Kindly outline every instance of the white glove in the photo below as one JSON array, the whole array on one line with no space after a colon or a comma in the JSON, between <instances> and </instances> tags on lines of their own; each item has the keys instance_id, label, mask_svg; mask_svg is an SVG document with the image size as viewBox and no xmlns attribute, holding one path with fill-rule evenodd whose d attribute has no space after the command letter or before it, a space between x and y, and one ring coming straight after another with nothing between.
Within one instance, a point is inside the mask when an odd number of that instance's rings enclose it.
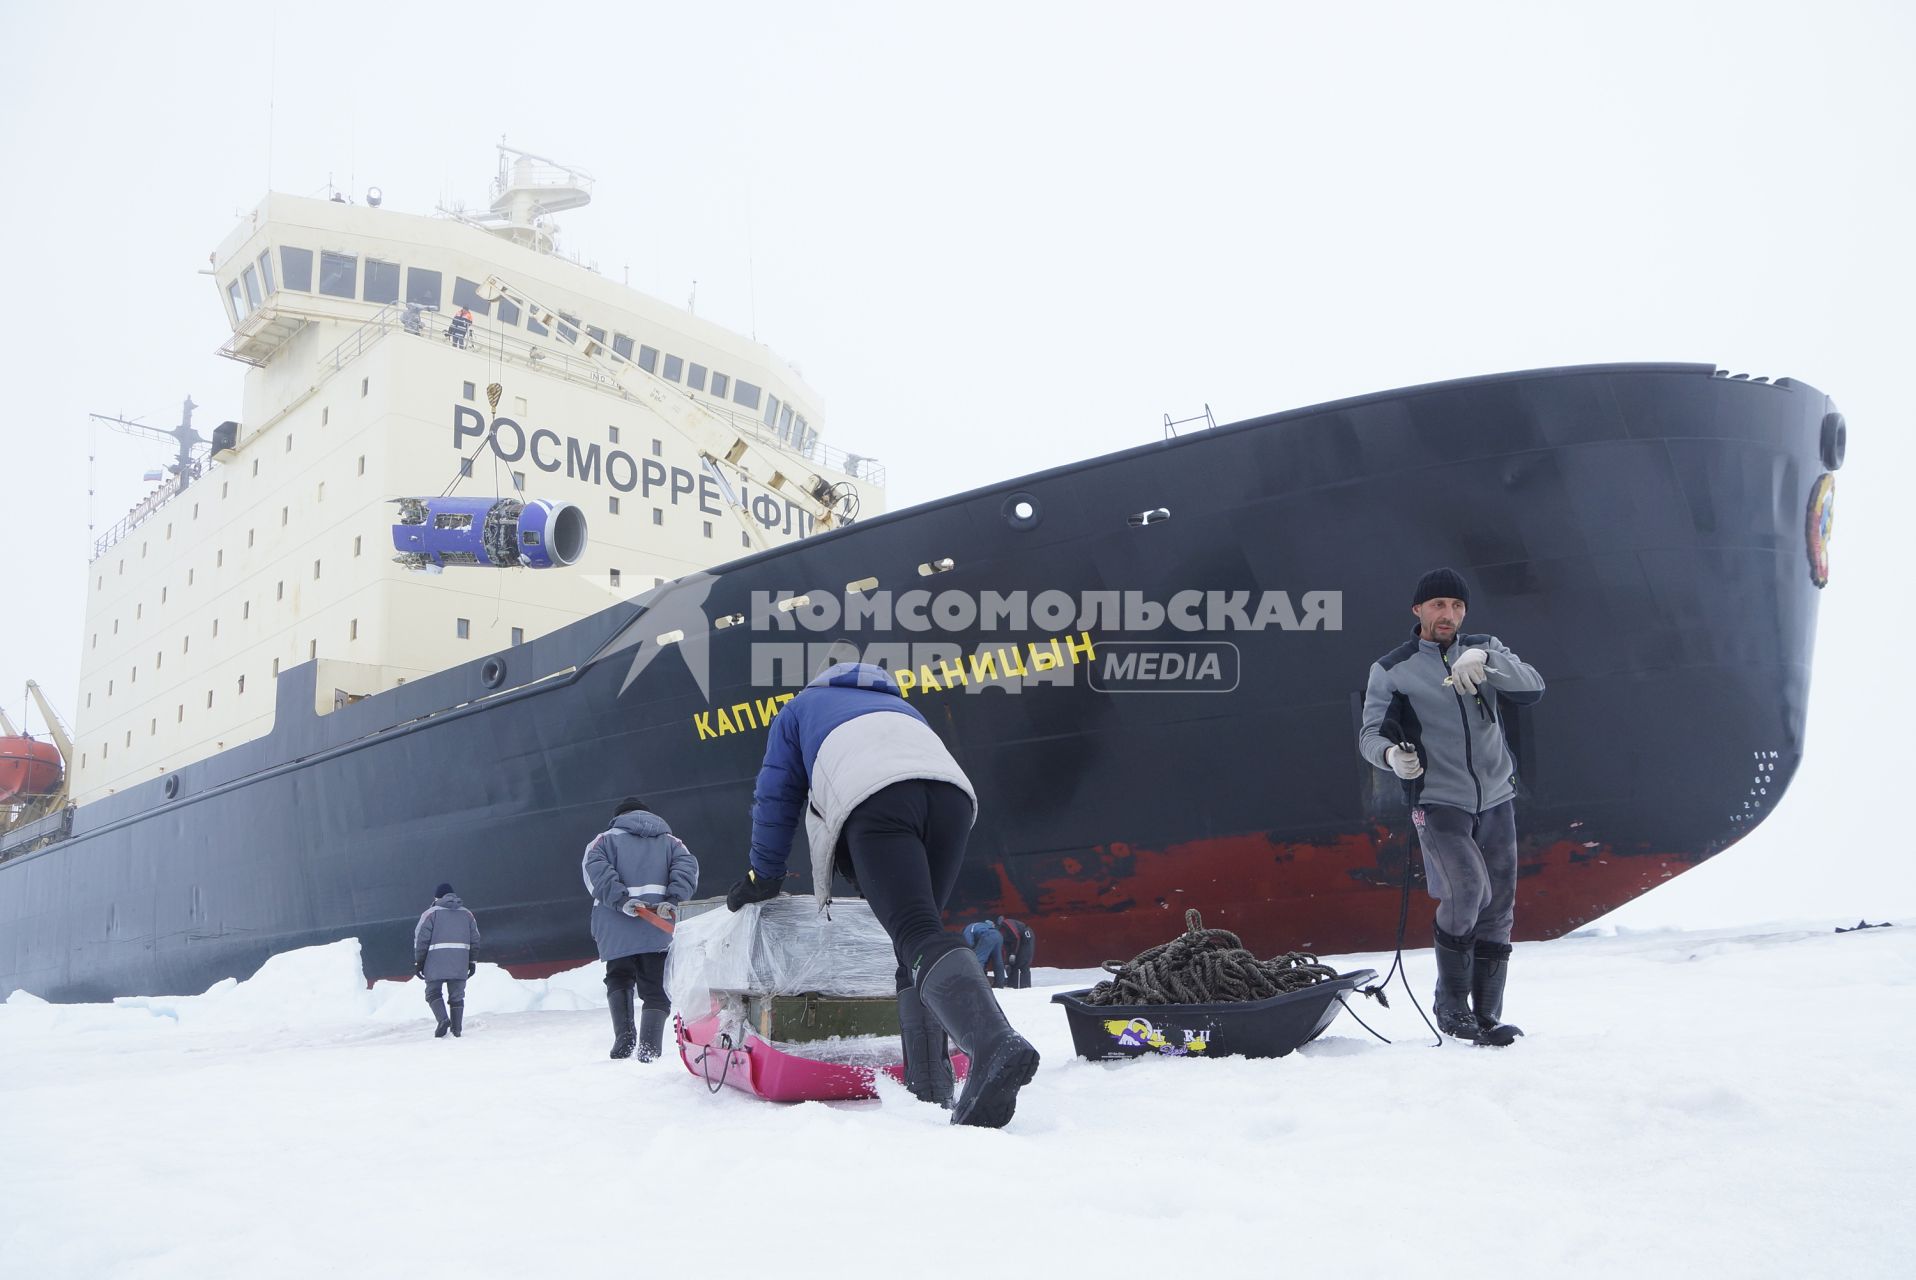
<instances>
[{"instance_id":1,"label":"white glove","mask_svg":"<svg viewBox=\"0 0 1916 1280\"><path fill-rule=\"evenodd\" d=\"M1474 647L1464 651L1451 664L1451 677L1457 689L1467 696L1473 696L1485 679L1487 654L1483 649Z\"/></svg>"},{"instance_id":2,"label":"white glove","mask_svg":"<svg viewBox=\"0 0 1916 1280\"><path fill-rule=\"evenodd\" d=\"M653 908L654 912L662 919L668 921L676 921L678 914L678 904L669 900L662 901Z\"/></svg>"},{"instance_id":3,"label":"white glove","mask_svg":"<svg viewBox=\"0 0 1916 1280\"><path fill-rule=\"evenodd\" d=\"M1386 762L1399 778L1407 781L1416 779L1423 774L1424 768L1416 751L1411 748L1393 745L1386 748Z\"/></svg>"}]
</instances>

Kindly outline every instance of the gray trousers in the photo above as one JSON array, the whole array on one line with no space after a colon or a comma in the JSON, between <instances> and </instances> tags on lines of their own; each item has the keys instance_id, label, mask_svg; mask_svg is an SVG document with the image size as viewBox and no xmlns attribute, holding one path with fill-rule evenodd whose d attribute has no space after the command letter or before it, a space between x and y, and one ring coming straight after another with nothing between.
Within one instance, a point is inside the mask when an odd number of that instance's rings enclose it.
<instances>
[{"instance_id":1,"label":"gray trousers","mask_svg":"<svg viewBox=\"0 0 1916 1280\"><path fill-rule=\"evenodd\" d=\"M1451 935L1508 944L1512 930L1517 869L1514 799L1475 815L1452 806L1420 805L1412 814L1423 856L1429 893L1438 901L1436 920L1438 927Z\"/></svg>"},{"instance_id":2,"label":"gray trousers","mask_svg":"<svg viewBox=\"0 0 1916 1280\"><path fill-rule=\"evenodd\" d=\"M466 983L467 979L426 980L425 1001L437 1011L442 1002L441 991L442 986L447 990L451 1004L460 1005L464 1003Z\"/></svg>"}]
</instances>

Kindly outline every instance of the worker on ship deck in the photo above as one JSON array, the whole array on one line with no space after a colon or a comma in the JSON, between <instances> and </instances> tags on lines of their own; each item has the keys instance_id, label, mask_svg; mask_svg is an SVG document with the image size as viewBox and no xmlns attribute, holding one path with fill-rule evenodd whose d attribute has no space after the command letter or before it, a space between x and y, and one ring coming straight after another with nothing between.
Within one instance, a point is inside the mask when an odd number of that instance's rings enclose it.
<instances>
[{"instance_id":1,"label":"worker on ship deck","mask_svg":"<svg viewBox=\"0 0 1916 1280\"><path fill-rule=\"evenodd\" d=\"M1425 862L1428 892L1438 901L1433 931L1437 978L1433 1012L1443 1033L1478 1043L1506 1045L1522 1032L1501 1019L1510 953L1517 871L1515 766L1504 735L1503 707L1534 703L1543 696L1544 679L1494 635L1460 631L1468 609L1469 587L1455 570L1439 568L1422 575L1413 594L1414 636L1371 665L1358 747L1365 760L1405 781L1414 801L1411 815ZM1393 743L1382 730L1388 720L1400 727L1405 741Z\"/></svg>"},{"instance_id":2,"label":"worker on ship deck","mask_svg":"<svg viewBox=\"0 0 1916 1280\"><path fill-rule=\"evenodd\" d=\"M1000 1128L1013 1117L1017 1093L1038 1069L1038 1052L1009 1025L969 947L943 926L942 912L955 887L976 808L975 791L958 763L884 670L868 663L837 663L810 682L773 718L754 796L750 871L729 892L726 905L735 912L780 893L801 813L806 818L815 896L828 904L835 870L856 884L894 944L906 1083L917 1098L942 1103L954 1092L945 1033L970 1056L970 1073L952 1111L952 1123Z\"/></svg>"}]
</instances>

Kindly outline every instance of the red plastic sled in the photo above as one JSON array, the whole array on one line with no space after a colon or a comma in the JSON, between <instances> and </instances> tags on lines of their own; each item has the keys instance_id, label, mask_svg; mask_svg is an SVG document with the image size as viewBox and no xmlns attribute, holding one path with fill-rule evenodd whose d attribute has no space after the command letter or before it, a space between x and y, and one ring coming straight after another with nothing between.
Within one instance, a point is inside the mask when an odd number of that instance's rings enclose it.
<instances>
[{"instance_id":1,"label":"red plastic sled","mask_svg":"<svg viewBox=\"0 0 1916 1280\"><path fill-rule=\"evenodd\" d=\"M720 1031L717 1011L690 1022L681 1016L675 1018L675 1034L681 1058L690 1073L702 1079L713 1094L727 1085L766 1100L784 1102L857 1100L875 1098L874 1068L809 1059L782 1052L750 1031L744 1033L744 1044L734 1045ZM968 1058L954 1051L952 1058L955 1077L962 1080L968 1069ZM902 1081L902 1064L890 1064L876 1069Z\"/></svg>"}]
</instances>

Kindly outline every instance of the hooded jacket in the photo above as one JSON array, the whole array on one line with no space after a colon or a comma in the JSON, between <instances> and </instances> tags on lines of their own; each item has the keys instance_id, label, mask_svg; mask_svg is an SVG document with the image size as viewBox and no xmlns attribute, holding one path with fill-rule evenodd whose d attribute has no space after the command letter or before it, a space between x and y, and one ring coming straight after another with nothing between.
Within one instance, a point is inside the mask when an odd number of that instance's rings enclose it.
<instances>
[{"instance_id":1,"label":"hooded jacket","mask_svg":"<svg viewBox=\"0 0 1916 1280\"><path fill-rule=\"evenodd\" d=\"M438 897L420 917L415 929L414 945L415 967L424 962L423 977L429 981L465 980L480 940L476 919L455 892Z\"/></svg>"},{"instance_id":2,"label":"hooded jacket","mask_svg":"<svg viewBox=\"0 0 1916 1280\"><path fill-rule=\"evenodd\" d=\"M1459 633L1447 650L1418 634L1371 665L1358 747L1366 761L1388 771L1385 754L1391 743L1381 731L1384 720L1394 714L1417 748L1425 767L1420 801L1453 807L1472 814L1482 813L1514 797L1515 766L1503 732L1503 704L1527 705L1541 699L1545 684L1540 674L1492 635ZM1452 660L1473 646L1487 652L1486 677L1473 698L1446 684Z\"/></svg>"},{"instance_id":3,"label":"hooded jacket","mask_svg":"<svg viewBox=\"0 0 1916 1280\"><path fill-rule=\"evenodd\" d=\"M699 876L699 863L661 817L648 811L638 810L616 816L610 829L595 837L587 846L581 864L586 889L594 901L589 922L600 960L609 961L632 955L662 952L669 948L671 935L651 922L626 914L612 905L624 889L649 907L664 902L683 903L695 894Z\"/></svg>"},{"instance_id":4,"label":"hooded jacket","mask_svg":"<svg viewBox=\"0 0 1916 1280\"><path fill-rule=\"evenodd\" d=\"M858 805L892 783L915 779L947 782L960 788L971 800L976 821L976 795L966 775L918 710L908 704L888 674L875 665L843 663L832 667L811 682L772 719L765 756L754 793L751 865L761 878L785 875L800 813L805 816L816 899L822 904L830 899L834 855L844 823Z\"/></svg>"}]
</instances>

